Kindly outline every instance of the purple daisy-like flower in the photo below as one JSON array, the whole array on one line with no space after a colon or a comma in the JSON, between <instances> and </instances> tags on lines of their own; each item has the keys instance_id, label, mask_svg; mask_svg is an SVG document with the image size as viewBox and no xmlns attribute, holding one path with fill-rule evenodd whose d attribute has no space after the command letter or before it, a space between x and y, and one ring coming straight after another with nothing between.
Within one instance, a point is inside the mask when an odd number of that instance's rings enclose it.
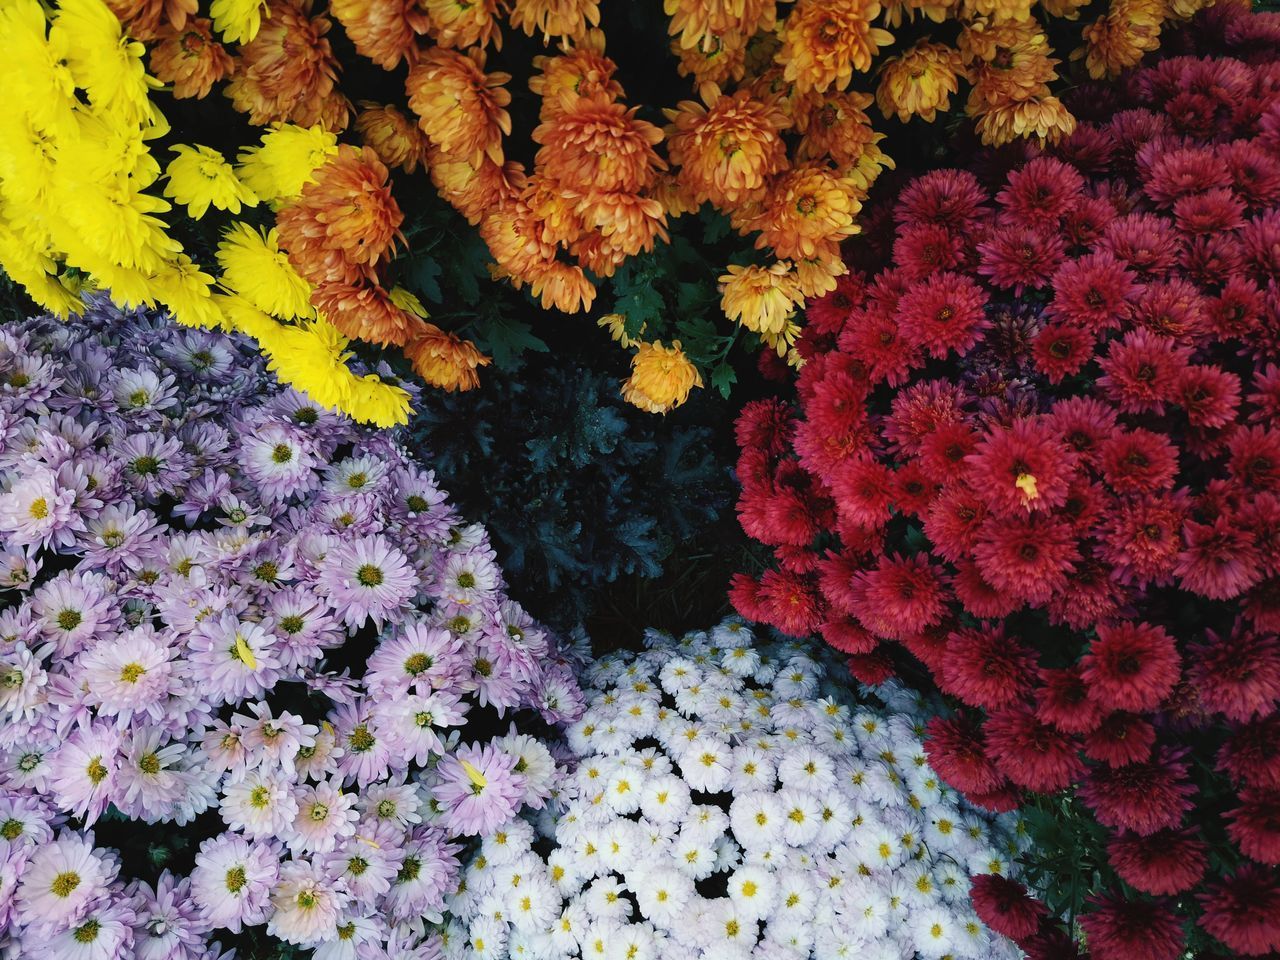
<instances>
[{"instance_id":1,"label":"purple daisy-like flower","mask_svg":"<svg viewBox=\"0 0 1280 960\"><path fill-rule=\"evenodd\" d=\"M60 656L69 656L83 649L91 638L112 631L120 621L119 605L114 596L114 585L106 576L90 571L65 571L32 592L31 607L33 617L44 637L55 643Z\"/></svg>"},{"instance_id":2,"label":"purple daisy-like flower","mask_svg":"<svg viewBox=\"0 0 1280 960\"><path fill-rule=\"evenodd\" d=\"M225 928L236 934L245 926L255 926L266 921L270 908L270 892L279 874L281 850L276 842L253 842L235 834L225 833L201 842L191 877L191 897L201 919L212 928Z\"/></svg>"},{"instance_id":3,"label":"purple daisy-like flower","mask_svg":"<svg viewBox=\"0 0 1280 960\"><path fill-rule=\"evenodd\" d=\"M456 856L462 847L450 841L445 833L437 827L419 826L412 830L403 846L404 856L399 870L385 901L394 919L403 922L422 917L438 922L447 895L456 889L460 864Z\"/></svg>"},{"instance_id":4,"label":"purple daisy-like flower","mask_svg":"<svg viewBox=\"0 0 1280 960\"><path fill-rule=\"evenodd\" d=\"M94 823L112 799L120 758L120 735L104 723L81 723L56 751L50 763L50 784L55 798L62 809L79 817L86 823Z\"/></svg>"},{"instance_id":5,"label":"purple daisy-like flower","mask_svg":"<svg viewBox=\"0 0 1280 960\"><path fill-rule=\"evenodd\" d=\"M79 542L84 551L83 562L90 567L102 569L109 573L115 573L125 566L135 563L153 540L160 536L160 525L155 515L146 509L138 509L130 499L120 503L109 505L99 514L90 520L79 537Z\"/></svg>"},{"instance_id":6,"label":"purple daisy-like flower","mask_svg":"<svg viewBox=\"0 0 1280 960\"><path fill-rule=\"evenodd\" d=\"M61 486L55 471L40 465L16 481L8 491L0 495L0 533L10 547L41 546L51 542L61 542L63 534L75 527L77 518L74 511L75 491Z\"/></svg>"},{"instance_id":7,"label":"purple daisy-like flower","mask_svg":"<svg viewBox=\"0 0 1280 960\"><path fill-rule=\"evenodd\" d=\"M167 870L162 871L154 887L142 881L133 881L126 890L134 903L137 916L134 947L138 960L171 960L202 955L210 925L202 916L191 895L191 882L189 878L177 878Z\"/></svg>"},{"instance_id":8,"label":"purple daisy-like flower","mask_svg":"<svg viewBox=\"0 0 1280 960\"><path fill-rule=\"evenodd\" d=\"M26 867L15 893L15 913L20 923L39 932L52 932L66 929L83 917L92 903L102 897L118 872L119 866L114 854L102 848L94 848L94 833L63 830L54 842L36 849Z\"/></svg>"},{"instance_id":9,"label":"purple daisy-like flower","mask_svg":"<svg viewBox=\"0 0 1280 960\"><path fill-rule=\"evenodd\" d=\"M350 628L355 629L371 618L380 630L387 617L405 609L416 592L419 581L403 552L381 534L340 545L325 557L320 569L318 587Z\"/></svg>"},{"instance_id":10,"label":"purple daisy-like flower","mask_svg":"<svg viewBox=\"0 0 1280 960\"><path fill-rule=\"evenodd\" d=\"M511 818L519 808L524 791L524 777L515 771L517 760L493 745L473 743L460 748L441 761L437 769L439 779L433 790L433 796L442 809L442 823L452 832L472 836L490 832Z\"/></svg>"},{"instance_id":11,"label":"purple daisy-like flower","mask_svg":"<svg viewBox=\"0 0 1280 960\"><path fill-rule=\"evenodd\" d=\"M295 428L283 423L268 423L240 444L239 461L246 475L257 483L265 500L284 500L311 490L317 483L316 469L319 463L315 455L313 443Z\"/></svg>"},{"instance_id":12,"label":"purple daisy-like flower","mask_svg":"<svg viewBox=\"0 0 1280 960\"><path fill-rule=\"evenodd\" d=\"M329 717L336 733L338 744L344 752L338 760L338 771L347 783L354 783L361 787L380 779L387 774L390 764L390 751L386 738L379 733L367 700L358 700L354 703L339 705Z\"/></svg>"},{"instance_id":13,"label":"purple daisy-like flower","mask_svg":"<svg viewBox=\"0 0 1280 960\"><path fill-rule=\"evenodd\" d=\"M180 441L175 437L152 432L128 433L115 448L122 464L124 481L149 503L173 492L187 479L190 468L190 458L185 452Z\"/></svg>"},{"instance_id":14,"label":"purple daisy-like flower","mask_svg":"<svg viewBox=\"0 0 1280 960\"><path fill-rule=\"evenodd\" d=\"M196 674L216 703L260 696L275 683L280 674L280 663L273 652L278 639L259 624L244 620L228 610L215 617L210 617L199 624L189 641L190 657Z\"/></svg>"},{"instance_id":15,"label":"purple daisy-like flower","mask_svg":"<svg viewBox=\"0 0 1280 960\"><path fill-rule=\"evenodd\" d=\"M403 628L397 636L382 641L368 660L366 680L371 690L381 694L391 695L411 689L422 691L455 687L468 673L469 659L464 641L443 628L417 621Z\"/></svg>"}]
</instances>

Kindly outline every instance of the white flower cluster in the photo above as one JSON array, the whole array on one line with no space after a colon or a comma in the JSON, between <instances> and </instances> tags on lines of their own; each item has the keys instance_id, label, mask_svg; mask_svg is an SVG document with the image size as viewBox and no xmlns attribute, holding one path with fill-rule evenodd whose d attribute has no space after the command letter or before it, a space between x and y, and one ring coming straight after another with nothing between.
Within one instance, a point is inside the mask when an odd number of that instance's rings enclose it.
<instances>
[{"instance_id":1,"label":"white flower cluster","mask_svg":"<svg viewBox=\"0 0 1280 960\"><path fill-rule=\"evenodd\" d=\"M644 654L614 653L590 668L583 686L591 706L567 734L571 757L562 762L558 797L533 824L517 820L487 837L464 871L464 885L451 902L446 954L454 957L609 960L786 960L852 958L859 960L997 960L1022 956L1013 944L984 928L969 903L970 877L980 873L1007 873L1021 848L1021 832L1012 816L992 817L965 804L928 767L922 742L924 705L899 687L882 688L856 699L844 679L791 643L757 641L748 625L732 620L680 639L650 631Z\"/></svg>"}]
</instances>

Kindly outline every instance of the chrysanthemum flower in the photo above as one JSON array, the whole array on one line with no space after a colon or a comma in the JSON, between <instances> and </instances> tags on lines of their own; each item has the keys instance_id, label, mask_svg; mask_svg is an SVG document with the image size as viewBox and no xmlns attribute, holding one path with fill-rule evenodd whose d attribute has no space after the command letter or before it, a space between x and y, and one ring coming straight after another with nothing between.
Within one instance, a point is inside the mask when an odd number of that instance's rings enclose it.
<instances>
[{"instance_id":1,"label":"chrysanthemum flower","mask_svg":"<svg viewBox=\"0 0 1280 960\"><path fill-rule=\"evenodd\" d=\"M458 157L478 166L486 156L492 163L501 165L503 161L502 136L511 132L511 119L505 108L510 102L510 93L503 86L511 79L509 74L497 72L489 74L484 73L485 55L481 49L472 49L465 54L437 47L429 50L410 70L405 84L409 106L418 117L419 126L427 136L444 154Z\"/></svg>"},{"instance_id":2,"label":"chrysanthemum flower","mask_svg":"<svg viewBox=\"0 0 1280 960\"><path fill-rule=\"evenodd\" d=\"M1252 864L1245 864L1230 875L1196 896L1204 910L1199 922L1201 928L1231 949L1246 956L1259 956L1280 948L1280 886L1274 871Z\"/></svg>"},{"instance_id":3,"label":"chrysanthemum flower","mask_svg":"<svg viewBox=\"0 0 1280 960\"><path fill-rule=\"evenodd\" d=\"M569 108L579 98L602 98L608 101L619 100L623 95L623 88L613 77L617 67L613 60L605 56L605 35L600 29L587 30L582 40L555 56L538 56L533 59L533 67L540 72L529 79L530 90L540 97L539 118L542 122L549 122Z\"/></svg>"},{"instance_id":4,"label":"chrysanthemum flower","mask_svg":"<svg viewBox=\"0 0 1280 960\"><path fill-rule=\"evenodd\" d=\"M748 220L749 227L760 231L755 244L759 250L769 246L780 259L839 259L840 242L859 231L855 218L861 208L862 192L851 182L822 165L805 164L786 171L774 178L760 201L759 212Z\"/></svg>"},{"instance_id":5,"label":"chrysanthemum flower","mask_svg":"<svg viewBox=\"0 0 1280 960\"><path fill-rule=\"evenodd\" d=\"M171 85L174 98L202 98L208 95L214 83L223 80L232 71L233 61L222 45L213 38L211 21L206 18L192 17L183 28L167 27L162 29L158 43L150 50L150 66L159 80Z\"/></svg>"},{"instance_id":6,"label":"chrysanthemum flower","mask_svg":"<svg viewBox=\"0 0 1280 960\"><path fill-rule=\"evenodd\" d=\"M652 148L664 138L660 129L636 117L637 108L628 109L622 104L597 94L591 98L579 97L564 107L561 114L535 128L531 138L540 145L536 158L537 166L566 189L585 194L614 191L636 193L651 185L656 174L667 167Z\"/></svg>"},{"instance_id":7,"label":"chrysanthemum flower","mask_svg":"<svg viewBox=\"0 0 1280 960\"><path fill-rule=\"evenodd\" d=\"M1038 720L1032 710L1024 705L1016 705L990 714L984 726L989 753L1012 782L1027 789L1048 793L1065 788L1077 780L1085 769L1077 754L1076 746L1068 736Z\"/></svg>"},{"instance_id":8,"label":"chrysanthemum flower","mask_svg":"<svg viewBox=\"0 0 1280 960\"><path fill-rule=\"evenodd\" d=\"M599 0L513 0L508 18L510 25L531 37L541 34L545 43L553 37L558 37L565 41L579 41L589 32L588 28L598 26L600 20Z\"/></svg>"},{"instance_id":9,"label":"chrysanthemum flower","mask_svg":"<svg viewBox=\"0 0 1280 960\"><path fill-rule=\"evenodd\" d=\"M515 770L517 758L502 751L492 744L472 744L461 748L441 762L438 769L440 779L433 791L436 802L441 806L443 819L452 831L466 835L487 834L509 819L516 810L524 791L524 777Z\"/></svg>"},{"instance_id":10,"label":"chrysanthemum flower","mask_svg":"<svg viewBox=\"0 0 1280 960\"><path fill-rule=\"evenodd\" d=\"M1047 911L1042 903L1029 895L1025 886L1018 881L994 874L983 874L974 877L969 891L975 911L983 922L995 932L1020 941L1036 932Z\"/></svg>"},{"instance_id":11,"label":"chrysanthemum flower","mask_svg":"<svg viewBox=\"0 0 1280 960\"><path fill-rule=\"evenodd\" d=\"M426 163L427 142L416 124L393 105L381 105L368 101L361 101L355 123L356 131L365 145L371 147L386 166L413 173L419 164Z\"/></svg>"},{"instance_id":12,"label":"chrysanthemum flower","mask_svg":"<svg viewBox=\"0 0 1280 960\"><path fill-rule=\"evenodd\" d=\"M220 153L210 147L199 145L191 146L179 144L173 147L176 157L166 168L167 182L164 193L187 207L189 214L195 219L201 219L210 206L236 214L240 212L242 205L252 207L259 201L256 195L239 180L231 166Z\"/></svg>"},{"instance_id":13,"label":"chrysanthemum flower","mask_svg":"<svg viewBox=\"0 0 1280 960\"><path fill-rule=\"evenodd\" d=\"M994 104L981 114L976 126L984 144L999 146L1021 138L1033 139L1042 143L1056 143L1075 129L1076 120L1059 99L1045 92L1039 92L1023 100Z\"/></svg>"},{"instance_id":14,"label":"chrysanthemum flower","mask_svg":"<svg viewBox=\"0 0 1280 960\"><path fill-rule=\"evenodd\" d=\"M1083 59L1090 76L1094 78L1114 77L1140 61L1143 55L1158 46L1160 30L1165 16L1165 5L1151 0L1112 0L1108 12L1083 29L1085 44L1071 53L1071 60Z\"/></svg>"},{"instance_id":15,"label":"chrysanthemum flower","mask_svg":"<svg viewBox=\"0 0 1280 960\"><path fill-rule=\"evenodd\" d=\"M721 308L727 318L741 323L748 329L758 333L768 333L783 330L788 319L803 302L798 281L788 262L779 261L769 267L728 265L726 273L719 278L722 288Z\"/></svg>"},{"instance_id":16,"label":"chrysanthemum flower","mask_svg":"<svg viewBox=\"0 0 1280 960\"><path fill-rule=\"evenodd\" d=\"M640 343L632 359L632 374L622 386L623 399L648 412L664 414L685 402L691 389L704 385L700 373L682 350L681 343L677 339L669 348L658 342Z\"/></svg>"},{"instance_id":17,"label":"chrysanthemum flower","mask_svg":"<svg viewBox=\"0 0 1280 960\"><path fill-rule=\"evenodd\" d=\"M1125 899L1119 896L1094 896L1089 899L1089 909L1080 916L1080 924L1088 938L1090 954L1100 960L1177 960L1184 954L1185 938L1182 926L1168 901L1161 902L1138 899Z\"/></svg>"},{"instance_id":18,"label":"chrysanthemum flower","mask_svg":"<svg viewBox=\"0 0 1280 960\"><path fill-rule=\"evenodd\" d=\"M267 0L213 0L210 10L214 28L221 34L227 42L240 43L250 43L260 30L264 9L267 5Z\"/></svg>"},{"instance_id":19,"label":"chrysanthemum flower","mask_svg":"<svg viewBox=\"0 0 1280 960\"><path fill-rule=\"evenodd\" d=\"M380 534L344 544L325 556L320 571L319 588L332 599L335 609L340 610L348 626L357 627L371 617L378 626L388 617L408 604L417 591L419 579L404 553Z\"/></svg>"},{"instance_id":20,"label":"chrysanthemum flower","mask_svg":"<svg viewBox=\"0 0 1280 960\"><path fill-rule=\"evenodd\" d=\"M893 38L888 32L870 25L879 14L882 6L875 0L799 0L781 26L782 45L777 56L778 63L784 67L784 79L793 82L800 94L813 90L824 91L833 86L839 91L848 88L854 70L868 72L878 47L889 45Z\"/></svg>"},{"instance_id":21,"label":"chrysanthemum flower","mask_svg":"<svg viewBox=\"0 0 1280 960\"><path fill-rule=\"evenodd\" d=\"M328 877L322 867L305 860L291 860L281 867L279 877L272 890L271 902L275 909L268 919L267 932L289 943L305 946L318 945L331 935L349 898L341 886Z\"/></svg>"},{"instance_id":22,"label":"chrysanthemum flower","mask_svg":"<svg viewBox=\"0 0 1280 960\"><path fill-rule=\"evenodd\" d=\"M479 385L478 367L489 366L492 360L480 352L473 343L441 330L430 323L421 324L417 333L405 346L405 354L414 366L415 371L428 383L449 392L471 390Z\"/></svg>"},{"instance_id":23,"label":"chrysanthemum flower","mask_svg":"<svg viewBox=\"0 0 1280 960\"><path fill-rule=\"evenodd\" d=\"M248 114L251 124L262 125L275 121L285 121L304 126L321 125L332 131L341 131L348 124L350 104L337 90L338 64L326 36L332 22L323 13L311 17L311 0L267 0L268 18L253 40L242 45L233 75L225 91L237 110Z\"/></svg>"},{"instance_id":24,"label":"chrysanthemum flower","mask_svg":"<svg viewBox=\"0 0 1280 960\"><path fill-rule=\"evenodd\" d=\"M390 192L388 171L370 147L358 148L343 144L336 155L317 171L315 181L304 186L299 198L283 207L277 217L280 240L300 274L315 284L326 280L353 283L365 279L373 280L372 269L389 254L404 217Z\"/></svg>"},{"instance_id":25,"label":"chrysanthemum flower","mask_svg":"<svg viewBox=\"0 0 1280 960\"><path fill-rule=\"evenodd\" d=\"M958 78L964 68L959 52L942 44L920 41L901 55L886 62L879 73L881 78L876 93L876 101L885 117L896 116L904 123L914 115L932 123L938 110L949 110L950 96L958 92Z\"/></svg>"},{"instance_id":26,"label":"chrysanthemum flower","mask_svg":"<svg viewBox=\"0 0 1280 960\"><path fill-rule=\"evenodd\" d=\"M786 167L786 151L779 132L792 124L777 104L754 99L748 89L742 89L731 95L721 94L718 87L711 85L702 89L706 107L693 101L682 101L677 109L664 111L671 122L667 128L668 152L680 182L700 202L707 200L721 209L727 209L761 195L768 178Z\"/></svg>"},{"instance_id":27,"label":"chrysanthemum flower","mask_svg":"<svg viewBox=\"0 0 1280 960\"><path fill-rule=\"evenodd\" d=\"M1079 795L1091 808L1099 822L1106 826L1130 830L1142 836L1148 836L1159 830L1177 828L1192 804L1189 798L1197 791L1186 779L1188 767L1182 759L1186 752L1162 748L1151 760L1115 768L1104 766L1092 768L1079 789Z\"/></svg>"},{"instance_id":28,"label":"chrysanthemum flower","mask_svg":"<svg viewBox=\"0 0 1280 960\"><path fill-rule=\"evenodd\" d=\"M275 125L263 135L261 145L243 150L237 157L237 173L243 182L262 199L273 202L297 197L307 183L313 182L315 173L338 149L336 136L317 125L307 128L289 124Z\"/></svg>"},{"instance_id":29,"label":"chrysanthemum flower","mask_svg":"<svg viewBox=\"0 0 1280 960\"><path fill-rule=\"evenodd\" d=\"M932 356L942 358L952 349L962 356L969 351L990 323L985 314L987 297L980 287L961 274L938 271L907 289L898 304L898 320L904 336Z\"/></svg>"},{"instance_id":30,"label":"chrysanthemum flower","mask_svg":"<svg viewBox=\"0 0 1280 960\"><path fill-rule=\"evenodd\" d=\"M297 274L287 256L279 247L277 229L257 230L245 223L236 222L226 231L216 251L216 257L222 269L221 283L260 309L282 319L289 319L307 314L310 310L310 285Z\"/></svg>"},{"instance_id":31,"label":"chrysanthemum flower","mask_svg":"<svg viewBox=\"0 0 1280 960\"><path fill-rule=\"evenodd\" d=\"M1207 865L1206 844L1194 836L1191 830L1163 830L1145 837L1130 832L1118 834L1107 844L1107 853L1111 865L1123 881L1138 890L1154 895L1171 895L1187 891L1199 882Z\"/></svg>"}]
</instances>

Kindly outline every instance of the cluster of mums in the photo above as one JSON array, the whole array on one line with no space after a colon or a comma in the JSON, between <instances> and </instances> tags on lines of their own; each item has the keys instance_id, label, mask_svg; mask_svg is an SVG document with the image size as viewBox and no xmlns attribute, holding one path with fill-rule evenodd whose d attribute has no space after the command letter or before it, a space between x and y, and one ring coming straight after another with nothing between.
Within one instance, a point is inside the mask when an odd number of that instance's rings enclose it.
<instances>
[{"instance_id":1,"label":"cluster of mums","mask_svg":"<svg viewBox=\"0 0 1280 960\"><path fill-rule=\"evenodd\" d=\"M0 955L58 960L213 960L254 939L315 949L317 960L431 960L443 956L588 957L793 957L877 948L882 956L989 957L1012 947L990 936L969 905L970 874L1006 874L1020 842L1012 823L977 814L930 773L920 741L925 715L898 693L876 710L857 706L821 664L788 647L758 646L737 622L687 640L675 659L669 637L637 661L605 661L579 686L572 657L508 598L484 530L460 521L427 471L387 432L370 431L273 382L246 342L92 299L70 324L49 315L5 324L0 342ZM170 851L187 850L184 870L151 861L146 825L161 824ZM521 811L541 811L534 820L558 849L543 860ZM830 927L814 944L814 921Z\"/></svg>"},{"instance_id":2,"label":"cluster of mums","mask_svg":"<svg viewBox=\"0 0 1280 960\"><path fill-rule=\"evenodd\" d=\"M1280 317L1280 31L1276 19L1225 6L1204 19L1205 36L1228 55L1171 57L1133 73L1054 151L1027 151L1007 168L988 155L966 169L932 172L908 183L884 212L886 260L811 307L797 399L754 402L739 419L741 516L749 533L773 547L778 566L758 578L740 577L733 592L739 611L799 636L819 631L866 683L884 680L909 652L958 709L930 725L929 758L944 779L980 805L999 810L1049 797L1072 800L1080 850L1099 880L1079 924L1096 960L1178 960L1190 944L1195 956L1274 956L1280 945ZM1038 929L1030 906L1024 933Z\"/></svg>"},{"instance_id":3,"label":"cluster of mums","mask_svg":"<svg viewBox=\"0 0 1280 960\"><path fill-rule=\"evenodd\" d=\"M488 359L471 343L429 322L420 302L397 282L406 246L390 174L423 176L478 232L493 258L493 272L565 314L590 309L599 283L629 258L667 241L669 221L709 204L759 247L763 262L731 265L721 279L724 315L797 364L795 313L805 300L830 291L847 269L841 253L872 182L888 164L866 111L875 103L886 118L936 120L966 84L964 111L985 143L1058 140L1076 123L1051 88L1059 73L1044 23L1081 18L1084 0L801 0L784 8L773 0L666 0L673 64L701 98L660 107L669 124L661 128L627 105L606 48L598 0L338 0L322 11L303 0L67 0L50 9L35 0L12 0L0 14L0 78L16 106L0 120L0 262L36 301L62 315L79 309L84 289L107 290L121 307L161 304L186 324L227 326L253 337L291 383L368 423L404 422L409 398L400 387L347 369L345 339L399 348L426 382L449 391L473 387ZM1114 77L1157 46L1163 25L1191 18L1203 0L1109 0L1070 55L1092 77ZM490 53L501 51L504 28L535 38L552 53L534 57L528 83L538 100L532 168L508 157L512 74L486 68ZM264 135L235 133L237 157L201 142L213 114L182 110L182 101L208 98L216 89ZM631 331L636 361L679 373L682 389L640 405L662 411L702 380L679 346ZM389 72L382 101L351 101L343 91L339 51L346 45ZM211 247L224 239L216 276L192 257L194 234ZM854 78L876 70L875 95L852 89ZM201 221L212 208L223 214L217 227Z\"/></svg>"}]
</instances>

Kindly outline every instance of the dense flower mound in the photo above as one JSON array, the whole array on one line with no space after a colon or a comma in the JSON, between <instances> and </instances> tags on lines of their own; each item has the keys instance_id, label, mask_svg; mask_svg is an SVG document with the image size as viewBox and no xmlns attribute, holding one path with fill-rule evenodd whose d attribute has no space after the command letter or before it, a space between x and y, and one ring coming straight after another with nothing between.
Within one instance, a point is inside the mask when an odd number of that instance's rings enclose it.
<instances>
[{"instance_id":1,"label":"dense flower mound","mask_svg":"<svg viewBox=\"0 0 1280 960\"><path fill-rule=\"evenodd\" d=\"M942 784L928 765L921 737L927 713L913 696L892 684L858 699L850 694L829 657L812 658L793 642L767 640L739 621L730 620L679 639L649 630L644 653L612 653L586 671L587 712L568 732L555 799L530 820L516 819L487 838L465 868L463 889L450 902L456 941L470 945L470 956L526 958L631 958L635 960L736 960L748 957L993 960L1021 955L1011 942L987 930L970 903L970 884L1004 883L1022 838L1012 817L984 815Z\"/></svg>"},{"instance_id":2,"label":"dense flower mound","mask_svg":"<svg viewBox=\"0 0 1280 960\"><path fill-rule=\"evenodd\" d=\"M892 674L898 645L913 654L962 710L931 725L930 759L943 778L977 802L1000 808L1027 795L1069 792L1077 803L1051 807L1097 820L1068 830L1106 885L1082 921L1093 958L1173 960L1183 954L1185 917L1197 917L1191 948L1254 955L1280 949L1280 751L1280 258L1280 48L1271 41L1253 59L1173 57L1127 76L1104 120L1083 125L1057 149L1017 163L997 190L962 169L930 173L907 184L893 207L892 263L871 276L854 276L808 312L807 355L794 406L771 399L747 406L738 423L743 526L776 550L777 568L734 585L738 609L798 636L818 630L867 683ZM1227 8L1214 21L1228 39L1276 35L1279 18Z\"/></svg>"},{"instance_id":3,"label":"dense flower mound","mask_svg":"<svg viewBox=\"0 0 1280 960\"><path fill-rule=\"evenodd\" d=\"M900 0L675 0L603 9L599 0L217 0L205 7L192 0L9 0L0 14L0 81L16 106L0 120L0 263L40 304L61 314L76 310L85 287L110 290L121 306L163 305L184 323L233 325L274 358L306 350L314 363L294 371L299 387L368 422L404 422L407 396L395 386L353 375L345 366L346 339L396 349L427 383L448 391L470 389L493 358L429 316L402 280L441 238L435 231L412 249L410 176L457 212L485 243L496 276L565 314L590 311L601 286L625 263L669 242L676 219L708 203L762 252L755 263L733 262L721 275L724 317L785 355L791 351L796 306L827 291L846 270L839 244L854 233L868 186L891 163L869 111L898 123L963 113L985 143L1060 139L1076 122L1054 91L1064 59L1082 76L1113 77L1159 45L1163 29L1191 17L1212 0L948 0L944 3ZM637 342L628 396L644 409L665 410L704 382L719 354L683 352L700 325L672 321ZM606 55L605 26L635 47L631 67L661 81L662 103L628 101L619 62Z\"/></svg>"},{"instance_id":4,"label":"dense flower mound","mask_svg":"<svg viewBox=\"0 0 1280 960\"><path fill-rule=\"evenodd\" d=\"M124 313L95 297L81 318L65 324L50 316L6 323L0 333L0 834L0 951L17 956L189 959L220 956L218 945L264 925L267 936L333 957L431 956L439 940L422 921L437 920L459 871L457 838L481 834L549 795L543 746L494 722L508 711L534 710L548 723L574 719L582 707L581 693L549 637L507 595L484 529L462 523L426 469L398 446L398 434L370 432L275 384L244 340L183 328L153 314ZM104 838L119 833L120 846L149 843L143 824L165 824L159 835L195 853L191 871L131 877Z\"/></svg>"}]
</instances>

